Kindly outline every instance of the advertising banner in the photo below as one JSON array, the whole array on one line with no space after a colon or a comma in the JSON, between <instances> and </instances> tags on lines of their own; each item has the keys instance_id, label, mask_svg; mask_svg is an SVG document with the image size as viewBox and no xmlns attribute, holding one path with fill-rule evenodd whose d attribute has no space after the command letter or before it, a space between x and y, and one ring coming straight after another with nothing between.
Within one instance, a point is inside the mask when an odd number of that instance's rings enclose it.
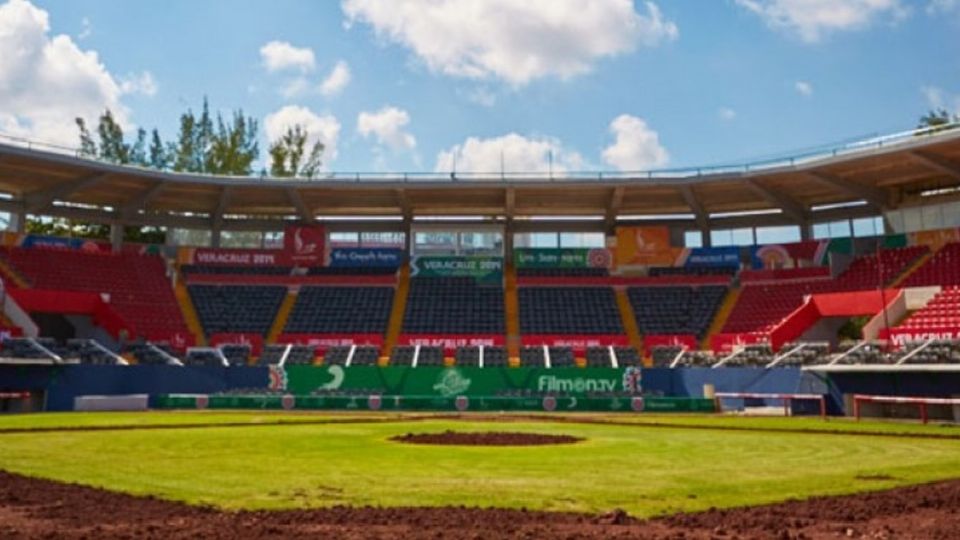
<instances>
[{"instance_id":1,"label":"advertising banner","mask_svg":"<svg viewBox=\"0 0 960 540\"><path fill-rule=\"evenodd\" d=\"M691 334L679 334L673 335L655 334L643 335L643 344L645 355L649 355L653 348L660 346L673 347L680 346L690 350L695 350L699 348L696 336Z\"/></svg>"},{"instance_id":2,"label":"advertising banner","mask_svg":"<svg viewBox=\"0 0 960 540\"><path fill-rule=\"evenodd\" d=\"M428 396L407 396L368 394L345 396L287 395L225 395L166 394L155 397L156 407L162 409L201 409L332 410L477 411L519 411L560 412L583 411L636 413L645 412L715 412L715 401L711 399L693 398L625 396L601 398L595 397L561 396L528 397L466 396L434 397Z\"/></svg>"},{"instance_id":3,"label":"advertising banner","mask_svg":"<svg viewBox=\"0 0 960 540\"><path fill-rule=\"evenodd\" d=\"M210 336L209 341L209 346L216 347L222 345L249 345L251 348L251 354L255 356L259 356L263 350L264 340L262 335L254 333L215 333Z\"/></svg>"},{"instance_id":4,"label":"advertising banner","mask_svg":"<svg viewBox=\"0 0 960 540\"><path fill-rule=\"evenodd\" d=\"M397 248L335 248L330 251L328 266L333 267L369 267L398 268L402 263L404 250Z\"/></svg>"},{"instance_id":5,"label":"advertising banner","mask_svg":"<svg viewBox=\"0 0 960 540\"><path fill-rule=\"evenodd\" d=\"M321 225L287 225L284 231L284 253L288 264L303 266L318 266L322 264L324 259L325 239L325 228Z\"/></svg>"},{"instance_id":6,"label":"advertising banner","mask_svg":"<svg viewBox=\"0 0 960 540\"><path fill-rule=\"evenodd\" d=\"M558 393L581 396L600 393L634 393L639 389L641 369L633 367L620 369L608 368L548 368L404 367L336 366L289 366L285 368L286 391L296 394L307 394L317 391L359 391L378 392L389 395L450 397L457 396L495 396L522 390L540 393Z\"/></svg>"},{"instance_id":7,"label":"advertising banner","mask_svg":"<svg viewBox=\"0 0 960 540\"><path fill-rule=\"evenodd\" d=\"M70 238L30 234L23 237L20 247L27 248L33 248L37 247L48 248L70 249L96 252L101 251L100 246L97 241L77 238Z\"/></svg>"},{"instance_id":8,"label":"advertising banner","mask_svg":"<svg viewBox=\"0 0 960 540\"><path fill-rule=\"evenodd\" d=\"M685 251L678 265L689 268L710 267L739 267L741 263L740 250L740 246L731 246L727 247L693 248Z\"/></svg>"},{"instance_id":9,"label":"advertising banner","mask_svg":"<svg viewBox=\"0 0 960 540\"><path fill-rule=\"evenodd\" d=\"M540 335L531 334L521 336L521 344L524 346L540 346L569 347L573 349L575 353L583 353L588 347L629 346L629 338L625 335L613 334L615 335L571 335L567 334L557 335Z\"/></svg>"},{"instance_id":10,"label":"advertising banner","mask_svg":"<svg viewBox=\"0 0 960 540\"><path fill-rule=\"evenodd\" d=\"M501 335L454 335L424 334L401 334L398 339L398 344L403 345L417 345L435 347L442 347L446 353L452 352L459 347L484 346L505 346L505 336Z\"/></svg>"},{"instance_id":11,"label":"advertising banner","mask_svg":"<svg viewBox=\"0 0 960 540\"><path fill-rule=\"evenodd\" d=\"M503 259L499 257L469 256L414 256L411 261L411 277L471 277L480 282L487 282L491 283L502 282L503 276Z\"/></svg>"},{"instance_id":12,"label":"advertising banner","mask_svg":"<svg viewBox=\"0 0 960 540\"><path fill-rule=\"evenodd\" d=\"M613 261L612 252L606 248L516 248L514 252L514 263L517 268L611 268Z\"/></svg>"},{"instance_id":13,"label":"advertising banner","mask_svg":"<svg viewBox=\"0 0 960 540\"><path fill-rule=\"evenodd\" d=\"M682 253L684 248L676 248L671 246L669 228L664 226L652 226L648 227L617 227L616 261L618 266L674 266L675 262Z\"/></svg>"},{"instance_id":14,"label":"advertising banner","mask_svg":"<svg viewBox=\"0 0 960 540\"><path fill-rule=\"evenodd\" d=\"M272 266L285 264L279 250L235 249L207 248L180 248L178 255L178 259L181 264L240 266Z\"/></svg>"},{"instance_id":15,"label":"advertising banner","mask_svg":"<svg viewBox=\"0 0 960 540\"><path fill-rule=\"evenodd\" d=\"M887 335L886 330L881 330L880 337L886 336L896 347L900 347L910 343L923 342L931 339L938 340L956 340L960 339L960 328L954 327L936 327L934 328L892 328Z\"/></svg>"},{"instance_id":16,"label":"advertising banner","mask_svg":"<svg viewBox=\"0 0 960 540\"><path fill-rule=\"evenodd\" d=\"M800 267L799 261L809 261L814 264L820 264L826 257L830 242L818 240L782 244L772 244L756 246L751 246L751 253L752 265L754 269L779 269Z\"/></svg>"},{"instance_id":17,"label":"advertising banner","mask_svg":"<svg viewBox=\"0 0 960 540\"><path fill-rule=\"evenodd\" d=\"M382 347L385 338L380 334L309 334L285 333L278 337L278 343L309 345L316 347L318 355L323 355L330 347L347 346L371 346Z\"/></svg>"}]
</instances>

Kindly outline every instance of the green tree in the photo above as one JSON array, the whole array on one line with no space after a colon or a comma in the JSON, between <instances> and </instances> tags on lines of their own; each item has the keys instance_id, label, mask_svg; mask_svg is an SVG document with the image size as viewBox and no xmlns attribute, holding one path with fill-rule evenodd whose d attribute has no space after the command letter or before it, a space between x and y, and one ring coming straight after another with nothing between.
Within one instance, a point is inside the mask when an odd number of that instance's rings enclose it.
<instances>
[{"instance_id":1,"label":"green tree","mask_svg":"<svg viewBox=\"0 0 960 540\"><path fill-rule=\"evenodd\" d=\"M173 166L174 171L183 172L200 172L195 162L196 150L196 119L192 111L189 110L180 116L180 127L177 142L173 144L171 150Z\"/></svg>"},{"instance_id":2,"label":"green tree","mask_svg":"<svg viewBox=\"0 0 960 540\"><path fill-rule=\"evenodd\" d=\"M115 120L110 110L108 109L100 116L97 129L99 140L99 159L106 161L121 164L126 164L130 162L130 146L124 142L124 136L122 128Z\"/></svg>"},{"instance_id":3,"label":"green tree","mask_svg":"<svg viewBox=\"0 0 960 540\"><path fill-rule=\"evenodd\" d=\"M205 159L205 172L213 174L247 176L251 174L253 162L259 157L259 144L257 138L258 125L256 120L251 117L244 117L242 109L233 113L231 121L227 124L218 113L217 120L217 130L210 138L210 143Z\"/></svg>"},{"instance_id":4,"label":"green tree","mask_svg":"<svg viewBox=\"0 0 960 540\"><path fill-rule=\"evenodd\" d=\"M933 128L928 132L936 132L946 128L950 124L960 122L960 116L951 114L943 108L929 111L924 115L920 117L917 129Z\"/></svg>"},{"instance_id":5,"label":"green tree","mask_svg":"<svg viewBox=\"0 0 960 540\"><path fill-rule=\"evenodd\" d=\"M322 155L325 148L322 142L318 141L313 144L308 155L306 151L307 141L309 137L308 131L300 125L295 125L287 130L280 138L270 144L269 153L271 158L270 171L271 176L280 178L287 177L313 178L319 171L322 164Z\"/></svg>"},{"instance_id":6,"label":"green tree","mask_svg":"<svg viewBox=\"0 0 960 540\"><path fill-rule=\"evenodd\" d=\"M77 117L75 120L79 130L80 142L80 146L79 155L84 158L93 159L97 157L97 146L87 128L83 118Z\"/></svg>"},{"instance_id":7,"label":"green tree","mask_svg":"<svg viewBox=\"0 0 960 540\"><path fill-rule=\"evenodd\" d=\"M161 139L157 129L152 129L151 140L148 152L147 161L149 167L160 170L165 170L169 168L171 164L170 155L166 146Z\"/></svg>"},{"instance_id":8,"label":"green tree","mask_svg":"<svg viewBox=\"0 0 960 540\"><path fill-rule=\"evenodd\" d=\"M143 167L147 167L149 164L146 151L146 132L143 128L139 128L137 132L137 137L134 143L130 148L129 157L130 163Z\"/></svg>"}]
</instances>

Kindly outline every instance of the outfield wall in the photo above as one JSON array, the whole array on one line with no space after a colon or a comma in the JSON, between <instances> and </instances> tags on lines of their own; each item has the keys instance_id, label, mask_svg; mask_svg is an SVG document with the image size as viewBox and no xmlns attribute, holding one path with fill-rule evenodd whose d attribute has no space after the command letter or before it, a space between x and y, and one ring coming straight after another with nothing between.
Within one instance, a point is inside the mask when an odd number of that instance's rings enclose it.
<instances>
[{"instance_id":1,"label":"outfield wall","mask_svg":"<svg viewBox=\"0 0 960 540\"><path fill-rule=\"evenodd\" d=\"M45 393L46 410L64 411L72 410L76 396L92 395L161 394L211 394L240 389L248 391L265 390L306 395L318 390L399 395L446 397L461 395L480 397L507 396L520 397L546 393L585 397L607 393L632 393L630 383L636 372L629 369L591 368L490 368L386 367L292 366L288 368L246 367L102 366L79 365L59 366L30 365L26 366L0 365L0 391L28 391ZM705 384L711 384L720 392L799 392L822 393L826 388L822 381L797 369L728 368L716 369L697 368L671 369L652 368L641 370L644 396L702 397Z\"/></svg>"}]
</instances>

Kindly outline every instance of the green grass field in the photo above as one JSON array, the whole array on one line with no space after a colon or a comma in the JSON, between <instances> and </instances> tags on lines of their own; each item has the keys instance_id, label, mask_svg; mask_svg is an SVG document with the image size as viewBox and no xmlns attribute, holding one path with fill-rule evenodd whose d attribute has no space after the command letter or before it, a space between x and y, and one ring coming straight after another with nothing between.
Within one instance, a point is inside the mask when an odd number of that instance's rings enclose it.
<instances>
[{"instance_id":1,"label":"green grass field","mask_svg":"<svg viewBox=\"0 0 960 540\"><path fill-rule=\"evenodd\" d=\"M960 439L859 436L856 432L904 432L960 435L960 431L944 427L889 423L822 422L818 420L655 415L604 417L636 425L606 425L547 422L509 418L506 422L337 414L322 415L254 412L168 412L164 413L71 414L0 417L0 430L78 426L161 425L165 428L106 431L50 431L0 434L0 469L54 479L84 483L122 491L229 508L287 508L341 504L504 506L594 512L619 507L640 516L727 506L748 505L822 494L840 494L960 476ZM416 446L387 441L394 434L447 430L505 430L572 434L588 440L569 446L504 448ZM827 428L850 433L827 434L771 432L782 428L817 429ZM179 425L239 423L243 426L199 429ZM752 432L688 427L749 427ZM364 419L391 421L354 423Z\"/></svg>"}]
</instances>

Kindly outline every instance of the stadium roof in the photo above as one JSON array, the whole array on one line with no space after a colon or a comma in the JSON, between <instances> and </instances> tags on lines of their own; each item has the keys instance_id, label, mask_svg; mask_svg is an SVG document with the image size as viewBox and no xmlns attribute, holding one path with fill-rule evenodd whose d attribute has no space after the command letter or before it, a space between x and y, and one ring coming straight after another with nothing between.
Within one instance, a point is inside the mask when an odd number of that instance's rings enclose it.
<instances>
[{"instance_id":1,"label":"stadium roof","mask_svg":"<svg viewBox=\"0 0 960 540\"><path fill-rule=\"evenodd\" d=\"M8 195L0 201L0 210L103 222L225 230L276 230L284 220L328 220L348 216L359 217L356 226L388 229L397 227L374 217L393 217L395 222L410 221L415 216L481 217L513 223L515 230L537 230L560 226L580 230L595 230L630 221L685 223L694 228L771 224L807 223L829 219L876 215L883 211L932 199L924 195L945 196L960 185L960 130L955 127L932 133L911 133L879 138L817 154L743 166L636 173L572 173L554 177L525 174L332 174L321 179L287 180L192 175L113 165L17 144L0 144L0 191Z\"/></svg>"}]
</instances>

